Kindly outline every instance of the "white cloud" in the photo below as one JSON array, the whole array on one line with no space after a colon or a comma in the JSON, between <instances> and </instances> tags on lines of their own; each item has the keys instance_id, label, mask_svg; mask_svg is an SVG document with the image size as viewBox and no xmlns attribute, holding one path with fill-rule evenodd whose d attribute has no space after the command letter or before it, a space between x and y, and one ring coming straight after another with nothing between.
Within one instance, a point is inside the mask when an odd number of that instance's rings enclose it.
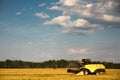
<instances>
[{"instance_id":1,"label":"white cloud","mask_svg":"<svg viewBox=\"0 0 120 80\"><path fill-rule=\"evenodd\" d=\"M73 6L78 5L76 4L80 1L78 0L60 0L59 3L60 3L64 6Z\"/></svg>"},{"instance_id":2,"label":"white cloud","mask_svg":"<svg viewBox=\"0 0 120 80\"><path fill-rule=\"evenodd\" d=\"M62 7L57 6L53 6L47 9L54 10L60 10L61 12L62 8Z\"/></svg>"},{"instance_id":3,"label":"white cloud","mask_svg":"<svg viewBox=\"0 0 120 80\"><path fill-rule=\"evenodd\" d=\"M102 28L103 30L103 26L96 24L90 24L87 20L83 19L79 19L72 21L71 20L71 16L67 16L63 15L64 16L59 16L54 18L51 20L44 23L44 24L49 25L58 25L64 28L64 30L62 32L66 34L71 34L72 33L79 34L83 34L87 35L93 33L94 33L94 29L101 29Z\"/></svg>"},{"instance_id":4,"label":"white cloud","mask_svg":"<svg viewBox=\"0 0 120 80\"><path fill-rule=\"evenodd\" d=\"M102 1L94 4L92 2L92 6L91 4L90 8L83 8L82 12L83 10L83 13L79 15L83 15L84 17L87 16L85 17L90 17L94 19L98 19L103 21L114 22L120 22L120 16L118 16L116 15L120 13L115 12L116 9L115 9L119 4L111 0L109 1L110 0L106 1ZM86 10L87 12L89 14L86 14ZM85 6L88 7L88 5Z\"/></svg>"},{"instance_id":5,"label":"white cloud","mask_svg":"<svg viewBox=\"0 0 120 80\"><path fill-rule=\"evenodd\" d=\"M102 17L99 18L106 21L115 22L120 22L120 17L116 16L109 15L107 14L103 14Z\"/></svg>"},{"instance_id":6,"label":"white cloud","mask_svg":"<svg viewBox=\"0 0 120 80\"><path fill-rule=\"evenodd\" d=\"M120 6L119 5L119 3L117 3L117 2L113 0L103 1L98 1L93 3L93 1L89 1L85 0L87 1L81 0L70 0L72 1L66 0L60 0L59 3L60 4L62 5L57 5L53 6L50 8L48 9L55 10L63 11L61 12L65 15L74 15L82 17L88 17L94 19L99 19L105 21L107 21L120 22L119 20L120 16L116 16L117 12L115 12L116 7ZM103 19L107 16L102 15L105 14L109 15L109 19ZM118 17L117 20L111 20L113 17L113 19L115 18Z\"/></svg>"},{"instance_id":7,"label":"white cloud","mask_svg":"<svg viewBox=\"0 0 120 80\"><path fill-rule=\"evenodd\" d=\"M39 12L41 13L35 13L35 17L36 16L40 18L47 18L51 17L47 14L43 12Z\"/></svg>"},{"instance_id":8,"label":"white cloud","mask_svg":"<svg viewBox=\"0 0 120 80\"><path fill-rule=\"evenodd\" d=\"M64 26L68 26L67 22L68 24L71 17L69 16L59 16L57 17L56 17L51 20L44 23L44 24L51 25L57 25Z\"/></svg>"},{"instance_id":9,"label":"white cloud","mask_svg":"<svg viewBox=\"0 0 120 80\"><path fill-rule=\"evenodd\" d=\"M94 5L92 4L87 4L86 7L88 8L90 8Z\"/></svg>"},{"instance_id":10,"label":"white cloud","mask_svg":"<svg viewBox=\"0 0 120 80\"><path fill-rule=\"evenodd\" d=\"M83 19L78 19L74 21L73 20L72 26L79 27L85 27L87 26L84 26L89 24L87 20Z\"/></svg>"},{"instance_id":11,"label":"white cloud","mask_svg":"<svg viewBox=\"0 0 120 80\"><path fill-rule=\"evenodd\" d=\"M83 54L87 53L88 49L87 51L87 48L76 49L74 48L69 48L68 50L67 48L67 53L72 54Z\"/></svg>"},{"instance_id":12,"label":"white cloud","mask_svg":"<svg viewBox=\"0 0 120 80\"><path fill-rule=\"evenodd\" d=\"M41 3L43 4L39 4L38 7L41 7L46 5L46 3Z\"/></svg>"},{"instance_id":13,"label":"white cloud","mask_svg":"<svg viewBox=\"0 0 120 80\"><path fill-rule=\"evenodd\" d=\"M120 16L117 15L119 15L119 11L118 14L115 10L117 9L115 8L119 6L119 4L115 1L110 0L106 1L102 0L103 1L96 1L96 2L92 0L91 1L87 0L59 0L58 2L49 8L47 9L51 10L55 10L63 12L62 13L62 15L57 16L59 17L54 17L54 18L50 20L45 22L44 24L49 25L57 25L63 27L63 31L62 32L66 34L72 34L70 33L77 34L83 34L87 35L93 33L98 30L103 30L104 28L108 28L109 26L113 26L108 24L104 26L104 24L100 22L120 22ZM98 20L100 21L97 21Z\"/></svg>"},{"instance_id":14,"label":"white cloud","mask_svg":"<svg viewBox=\"0 0 120 80\"><path fill-rule=\"evenodd\" d=\"M82 28L97 28L102 26L95 24L90 24L87 20L83 19L79 19L72 21L71 20L71 16L67 16L63 15L61 16L56 17L49 21L47 21L43 24L52 25L59 25L63 27L69 28L73 28L77 27Z\"/></svg>"},{"instance_id":15,"label":"white cloud","mask_svg":"<svg viewBox=\"0 0 120 80\"><path fill-rule=\"evenodd\" d=\"M23 13L21 12L17 12L16 15L21 15Z\"/></svg>"}]
</instances>

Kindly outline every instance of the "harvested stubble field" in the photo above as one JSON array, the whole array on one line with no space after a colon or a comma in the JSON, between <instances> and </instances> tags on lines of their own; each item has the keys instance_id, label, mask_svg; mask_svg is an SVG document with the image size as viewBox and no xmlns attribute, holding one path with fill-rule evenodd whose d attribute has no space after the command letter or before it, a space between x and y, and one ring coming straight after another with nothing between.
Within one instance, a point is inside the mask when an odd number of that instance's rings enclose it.
<instances>
[{"instance_id":1,"label":"harvested stubble field","mask_svg":"<svg viewBox=\"0 0 120 80\"><path fill-rule=\"evenodd\" d=\"M52 69L48 68L48 69L46 68L44 69L0 69L0 80L120 80L120 69L108 69L107 68L106 73L99 75L80 75L82 76L75 75L71 73L67 73L66 70L67 70L66 68L62 69L58 68L59 69Z\"/></svg>"}]
</instances>

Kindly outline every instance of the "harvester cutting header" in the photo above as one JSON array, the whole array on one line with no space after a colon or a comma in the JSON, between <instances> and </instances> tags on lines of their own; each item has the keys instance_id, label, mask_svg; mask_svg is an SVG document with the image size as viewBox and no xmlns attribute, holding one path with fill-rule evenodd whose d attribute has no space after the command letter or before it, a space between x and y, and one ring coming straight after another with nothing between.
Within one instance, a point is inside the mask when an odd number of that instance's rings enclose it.
<instances>
[{"instance_id":1,"label":"harvester cutting header","mask_svg":"<svg viewBox=\"0 0 120 80\"><path fill-rule=\"evenodd\" d=\"M105 66L102 64L100 64L92 63L90 59L82 59L82 62L79 63L80 65L78 69L68 69L67 72L76 74L77 75L83 75L94 74L98 75L102 72L105 72Z\"/></svg>"}]
</instances>

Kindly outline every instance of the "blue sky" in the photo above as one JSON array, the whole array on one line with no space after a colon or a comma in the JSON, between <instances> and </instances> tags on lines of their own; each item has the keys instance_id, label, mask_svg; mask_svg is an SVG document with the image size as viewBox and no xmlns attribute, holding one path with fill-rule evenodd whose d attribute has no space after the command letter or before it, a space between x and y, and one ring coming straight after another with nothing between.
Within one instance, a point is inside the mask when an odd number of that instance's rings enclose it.
<instances>
[{"instance_id":1,"label":"blue sky","mask_svg":"<svg viewBox=\"0 0 120 80\"><path fill-rule=\"evenodd\" d=\"M120 38L120 12L119 8L120 8L119 0L100 0L102 1L96 0L43 0L1 0L0 3L0 60L13 59L23 60L28 61L44 61L52 59L54 59L81 60L83 58L89 58L93 60L99 61L106 61L119 62L120 60L120 42L119 44Z\"/></svg>"}]
</instances>

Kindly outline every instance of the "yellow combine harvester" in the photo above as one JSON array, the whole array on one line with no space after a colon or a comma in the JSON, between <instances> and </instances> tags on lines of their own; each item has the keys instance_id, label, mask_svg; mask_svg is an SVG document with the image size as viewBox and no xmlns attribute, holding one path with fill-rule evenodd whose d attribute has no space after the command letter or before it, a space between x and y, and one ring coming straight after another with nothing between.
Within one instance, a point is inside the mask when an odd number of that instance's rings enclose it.
<instances>
[{"instance_id":1,"label":"yellow combine harvester","mask_svg":"<svg viewBox=\"0 0 120 80\"><path fill-rule=\"evenodd\" d=\"M99 75L101 72L105 72L105 66L102 64L94 64L89 60L91 59L83 59L81 63L83 65L78 68L80 69L68 69L67 72L75 73L77 75L83 75L94 74Z\"/></svg>"}]
</instances>

